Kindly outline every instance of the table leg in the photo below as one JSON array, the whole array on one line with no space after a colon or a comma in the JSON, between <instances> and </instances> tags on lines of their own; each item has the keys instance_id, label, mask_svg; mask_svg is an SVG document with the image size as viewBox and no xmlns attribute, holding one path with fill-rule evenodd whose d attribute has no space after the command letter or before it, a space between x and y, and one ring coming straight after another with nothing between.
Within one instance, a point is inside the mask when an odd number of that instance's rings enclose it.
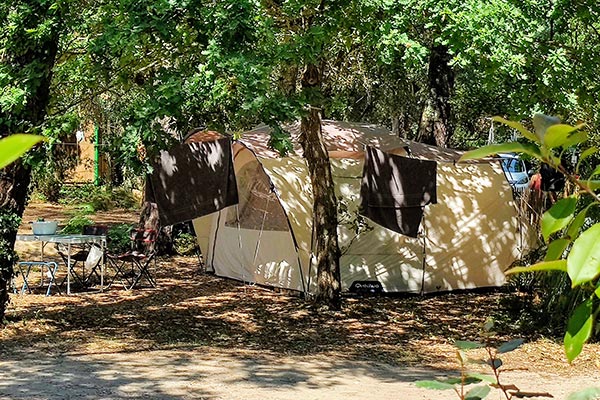
<instances>
[{"instance_id":1,"label":"table leg","mask_svg":"<svg viewBox=\"0 0 600 400\"><path fill-rule=\"evenodd\" d=\"M70 295L71 293L70 288L71 268L71 245L72 244L68 243L67 248L68 248L67 263L67 295Z\"/></svg>"},{"instance_id":2,"label":"table leg","mask_svg":"<svg viewBox=\"0 0 600 400\"><path fill-rule=\"evenodd\" d=\"M101 291L105 290L104 289L104 283L105 263L105 257L106 245L105 241L102 241L101 244L102 247L101 264L100 287Z\"/></svg>"},{"instance_id":3,"label":"table leg","mask_svg":"<svg viewBox=\"0 0 600 400\"><path fill-rule=\"evenodd\" d=\"M43 262L44 262L44 251L45 245L46 245L44 241L41 241L41 257L40 261ZM44 279L43 268L44 267L40 267L40 275L41 273L40 282L40 287L43 286Z\"/></svg>"}]
</instances>

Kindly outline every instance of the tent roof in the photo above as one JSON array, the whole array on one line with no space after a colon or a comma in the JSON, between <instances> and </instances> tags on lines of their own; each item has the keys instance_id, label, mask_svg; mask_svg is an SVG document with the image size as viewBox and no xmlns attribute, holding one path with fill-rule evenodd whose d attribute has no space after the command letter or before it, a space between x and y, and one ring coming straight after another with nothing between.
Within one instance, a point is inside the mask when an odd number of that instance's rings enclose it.
<instances>
[{"instance_id":1,"label":"tent roof","mask_svg":"<svg viewBox=\"0 0 600 400\"><path fill-rule=\"evenodd\" d=\"M220 139L227 137L227 136L215 131L205 130L195 130L187 135L184 141L186 143L197 143L214 141Z\"/></svg>"},{"instance_id":2,"label":"tent roof","mask_svg":"<svg viewBox=\"0 0 600 400\"><path fill-rule=\"evenodd\" d=\"M463 153L452 149L445 149L405 139L400 138L387 129L377 125L362 123L352 123L328 120L322 120L322 128L324 141L331 158L363 158L365 146L370 145L392 154L407 155L407 150L415 157L439 161L456 162ZM261 125L254 129L243 133L240 140L249 147L259 156L265 158L275 158L280 157L278 153L269 148L268 144L271 128L265 125ZM300 133L300 123L297 122L283 127L291 133L295 153L301 154L302 150L298 140Z\"/></svg>"}]
</instances>

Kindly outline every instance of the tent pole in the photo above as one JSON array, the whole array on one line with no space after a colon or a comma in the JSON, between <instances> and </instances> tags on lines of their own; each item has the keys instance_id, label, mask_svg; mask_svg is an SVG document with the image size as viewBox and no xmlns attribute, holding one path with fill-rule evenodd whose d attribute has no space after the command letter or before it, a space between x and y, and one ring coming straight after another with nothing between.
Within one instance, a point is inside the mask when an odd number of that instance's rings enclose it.
<instances>
[{"instance_id":1,"label":"tent pole","mask_svg":"<svg viewBox=\"0 0 600 400\"><path fill-rule=\"evenodd\" d=\"M238 204L235 205L236 215L236 223L238 234L238 243L240 254L244 255L243 254L243 248L241 236L241 229L239 213L239 208ZM240 260L241 268L243 272L242 280L245 285L250 282L250 281L246 279L246 275L243 263Z\"/></svg>"},{"instance_id":2,"label":"tent pole","mask_svg":"<svg viewBox=\"0 0 600 400\"><path fill-rule=\"evenodd\" d=\"M220 225L221 215L221 211L219 211L218 214L217 222L215 230L214 239L211 257L211 265L213 269L213 271L215 270L214 265L215 252L218 233Z\"/></svg>"},{"instance_id":3,"label":"tent pole","mask_svg":"<svg viewBox=\"0 0 600 400\"><path fill-rule=\"evenodd\" d=\"M427 254L426 249L426 237L427 237L426 233L425 218L425 213L422 218L422 227L423 225L422 234L423 238L422 259L422 279L421 286L420 295L424 294L425 275L426 263L426 258Z\"/></svg>"},{"instance_id":4,"label":"tent pole","mask_svg":"<svg viewBox=\"0 0 600 400\"><path fill-rule=\"evenodd\" d=\"M264 229L264 225L266 220L267 213L266 209L268 209L268 207L270 199L267 196L267 202L265 208L263 212L263 217L261 223L261 228L259 232L259 237L258 235L253 261L253 266L256 262L256 261L260 246L260 243Z\"/></svg>"}]
</instances>

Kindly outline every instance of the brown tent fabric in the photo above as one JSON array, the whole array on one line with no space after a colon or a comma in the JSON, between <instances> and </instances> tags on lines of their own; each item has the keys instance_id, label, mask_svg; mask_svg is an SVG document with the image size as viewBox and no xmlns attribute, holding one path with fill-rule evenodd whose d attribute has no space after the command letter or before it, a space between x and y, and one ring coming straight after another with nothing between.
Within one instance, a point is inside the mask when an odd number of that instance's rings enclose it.
<instances>
[{"instance_id":1,"label":"brown tent fabric","mask_svg":"<svg viewBox=\"0 0 600 400\"><path fill-rule=\"evenodd\" d=\"M360 213L375 222L393 231L412 237L417 237L423 214L423 206L437 203L436 181L437 163L433 161L408 158L384 152L373 147L367 145L361 187L361 198Z\"/></svg>"},{"instance_id":2,"label":"brown tent fabric","mask_svg":"<svg viewBox=\"0 0 600 400\"><path fill-rule=\"evenodd\" d=\"M220 210L224 208L238 203L238 196L231 152L231 143L229 138L222 138L217 140L182 144L178 145L168 150L161 151L159 156L153 164L153 172L149 177L146 187L146 200L157 203L161 224L164 226L191 220Z\"/></svg>"}]
</instances>

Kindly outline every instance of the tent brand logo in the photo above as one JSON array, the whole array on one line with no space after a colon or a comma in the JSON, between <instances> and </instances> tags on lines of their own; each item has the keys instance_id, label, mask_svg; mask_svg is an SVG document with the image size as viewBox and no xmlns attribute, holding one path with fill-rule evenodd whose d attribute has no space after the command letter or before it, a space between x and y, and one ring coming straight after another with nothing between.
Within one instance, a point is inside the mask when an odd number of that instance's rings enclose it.
<instances>
[{"instance_id":1,"label":"tent brand logo","mask_svg":"<svg viewBox=\"0 0 600 400\"><path fill-rule=\"evenodd\" d=\"M351 285L349 289L350 292L359 294L364 295L375 295L383 293L383 289L382 284L378 281L354 281Z\"/></svg>"}]
</instances>

